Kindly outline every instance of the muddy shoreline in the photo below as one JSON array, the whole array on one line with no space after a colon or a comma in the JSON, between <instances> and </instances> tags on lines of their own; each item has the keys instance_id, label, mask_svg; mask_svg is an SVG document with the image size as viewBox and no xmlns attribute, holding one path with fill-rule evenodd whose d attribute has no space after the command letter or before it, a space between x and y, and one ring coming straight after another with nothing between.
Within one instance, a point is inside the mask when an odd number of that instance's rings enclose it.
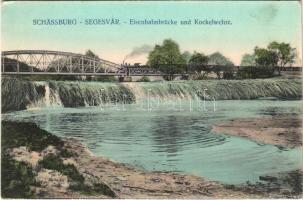
<instances>
[{"instance_id":1,"label":"muddy shoreline","mask_svg":"<svg viewBox=\"0 0 303 200\"><path fill-rule=\"evenodd\" d=\"M117 193L120 198L300 198L302 193L302 184L303 170L296 170L292 171L267 175L260 177L260 182L252 184L248 182L240 185L226 185L215 181L211 181L201 177L196 176L164 172L149 172L138 169L126 164L118 163L112 161L106 158L94 156L89 150L76 140L73 139L66 141L66 148L78 154L80 156L74 160L79 165L79 170L85 173L92 174L100 178L104 181Z\"/></svg>"},{"instance_id":2,"label":"muddy shoreline","mask_svg":"<svg viewBox=\"0 0 303 200\"><path fill-rule=\"evenodd\" d=\"M302 120L300 117L278 116L271 116L269 117L257 118L239 119L235 119L213 127L213 132L217 134L223 134L247 138L254 141L258 142L258 143L275 145L282 148L289 148L302 147Z\"/></svg>"},{"instance_id":3,"label":"muddy shoreline","mask_svg":"<svg viewBox=\"0 0 303 200\"><path fill-rule=\"evenodd\" d=\"M12 159L19 162L25 163L31 166L35 179L40 183L30 187L33 192L33 198L155 198L159 199L170 198L272 198L300 198L302 193L300 189L302 185L302 171L299 170L276 175L265 176L266 182L262 182L254 184L232 185L226 185L200 177L173 173L153 172L149 172L138 169L126 164L118 163L112 161L106 158L94 156L86 147L77 140L68 138L69 139L61 139L55 143L49 144L45 144L45 147L39 147L32 148L32 144L21 145L19 144L5 150ZM65 166L73 166L78 170L79 176L84 177L84 185L94 189L84 190L81 188L71 189L73 182L69 176L55 169L47 169L41 164L41 160L53 155L58 157ZM22 127L17 129L20 123L13 122L7 129L4 125L3 131L9 134L13 131L21 131L24 138L24 132L28 132L27 123L22 123ZM35 125L31 125L31 132L37 132L37 134L49 134ZM296 190L293 189L292 176L300 178L294 183ZM68 152L68 157L61 152ZM42 140L43 143L50 140ZM6 135L2 133L2 137ZM15 137L12 139L19 139ZM21 139L26 140L27 138Z\"/></svg>"},{"instance_id":4,"label":"muddy shoreline","mask_svg":"<svg viewBox=\"0 0 303 200\"><path fill-rule=\"evenodd\" d=\"M190 175L183 175L174 173L158 172L149 172L138 169L126 164L118 163L112 161L106 158L94 156L89 150L76 140L66 141L66 148L77 153L80 157L75 158L78 168L81 172L91 174L100 178L105 182L117 193L120 198L236 198L243 198L262 197L258 194L251 194L227 188L224 185L214 181L210 181L204 178Z\"/></svg>"}]
</instances>

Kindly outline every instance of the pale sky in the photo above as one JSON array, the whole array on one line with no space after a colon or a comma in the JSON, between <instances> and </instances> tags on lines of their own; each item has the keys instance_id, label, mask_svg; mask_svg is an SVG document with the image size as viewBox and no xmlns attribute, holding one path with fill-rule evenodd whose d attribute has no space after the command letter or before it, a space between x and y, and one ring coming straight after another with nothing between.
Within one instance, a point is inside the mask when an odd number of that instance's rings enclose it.
<instances>
[{"instance_id":1,"label":"pale sky","mask_svg":"<svg viewBox=\"0 0 303 200\"><path fill-rule=\"evenodd\" d=\"M182 51L196 51L208 54L219 51L229 58L236 64L240 64L242 55L246 53L252 53L255 46L264 47L271 41L285 42L290 44L297 49L301 60L301 21L300 5L298 1L276 1L272 2L264 1L243 1L229 2L225 1L211 2L182 1L178 2L173 1L165 2L144 2L140 1L124 2L68 2L4 2L2 8L2 50L39 49L65 51L77 53L83 53L89 48L102 58L117 63L121 63L127 54L131 52L133 48L148 45L161 44L164 39L171 38L178 43ZM116 26L87 26L80 24L73 26L34 26L32 20L37 18L42 19L76 18L78 22L90 18L113 18L128 22L130 18L137 19L174 19L179 20L196 19L223 19L232 21L231 26L209 26L189 25L185 26L151 25L135 25L123 24ZM148 54L144 54L127 61L145 63Z\"/></svg>"}]
</instances>

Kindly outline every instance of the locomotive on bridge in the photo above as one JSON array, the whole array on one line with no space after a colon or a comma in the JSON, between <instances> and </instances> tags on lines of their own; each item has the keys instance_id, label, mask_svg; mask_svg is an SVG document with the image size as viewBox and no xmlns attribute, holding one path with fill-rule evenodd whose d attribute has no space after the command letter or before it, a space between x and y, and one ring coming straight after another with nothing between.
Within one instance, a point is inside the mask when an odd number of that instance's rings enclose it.
<instances>
[{"instance_id":1,"label":"locomotive on bridge","mask_svg":"<svg viewBox=\"0 0 303 200\"><path fill-rule=\"evenodd\" d=\"M140 63L135 63L132 65L128 63L123 63L122 65L121 63L121 68L119 68L119 74L125 74L127 76L140 76L144 75L146 76L157 75L162 74L159 71L146 65L140 65Z\"/></svg>"}]
</instances>

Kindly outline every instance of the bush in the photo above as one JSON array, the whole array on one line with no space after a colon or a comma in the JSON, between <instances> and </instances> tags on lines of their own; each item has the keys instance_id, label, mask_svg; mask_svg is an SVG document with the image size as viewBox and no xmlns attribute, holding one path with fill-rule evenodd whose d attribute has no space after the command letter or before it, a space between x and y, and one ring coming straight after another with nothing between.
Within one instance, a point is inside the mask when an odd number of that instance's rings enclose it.
<instances>
[{"instance_id":1,"label":"bush","mask_svg":"<svg viewBox=\"0 0 303 200\"><path fill-rule=\"evenodd\" d=\"M35 124L34 123L18 122L2 121L2 138L1 142L2 150L9 148L13 148L22 146L26 146L29 150L34 151L41 151L47 147L48 145L58 146L58 147L63 145L63 141L59 138L41 129Z\"/></svg>"},{"instance_id":2,"label":"bush","mask_svg":"<svg viewBox=\"0 0 303 200\"><path fill-rule=\"evenodd\" d=\"M265 78L269 78L274 76L274 68L272 67L266 66L268 67L260 66L243 66L238 70L237 77L243 79L248 79Z\"/></svg>"},{"instance_id":3,"label":"bush","mask_svg":"<svg viewBox=\"0 0 303 200\"><path fill-rule=\"evenodd\" d=\"M227 71L223 72L223 79L234 79L234 75L233 71Z\"/></svg>"},{"instance_id":4,"label":"bush","mask_svg":"<svg viewBox=\"0 0 303 200\"><path fill-rule=\"evenodd\" d=\"M77 182L81 184L83 184L85 180L84 178L79 172L74 165L70 164L66 164L68 165L64 165L64 170L63 168L62 174L67 176L68 177L73 181Z\"/></svg>"},{"instance_id":5,"label":"bush","mask_svg":"<svg viewBox=\"0 0 303 200\"><path fill-rule=\"evenodd\" d=\"M150 81L149 77L145 76L143 76L143 77L137 80L137 82L150 82Z\"/></svg>"},{"instance_id":6,"label":"bush","mask_svg":"<svg viewBox=\"0 0 303 200\"><path fill-rule=\"evenodd\" d=\"M44 168L58 171L64 175L66 175L71 182L69 187L71 190L83 192L89 194L95 193L99 193L107 195L113 197L115 196L114 192L106 185L102 183L95 183L92 187L85 184L85 178L82 176L74 165L70 164L65 165L62 160L59 156L50 154L50 155L44 157L43 160L39 161L39 165Z\"/></svg>"},{"instance_id":7,"label":"bush","mask_svg":"<svg viewBox=\"0 0 303 200\"><path fill-rule=\"evenodd\" d=\"M59 152L59 156L60 156L64 158L76 157L79 155L77 153L73 152L71 152L65 149L61 149L60 154Z\"/></svg>"},{"instance_id":8,"label":"bush","mask_svg":"<svg viewBox=\"0 0 303 200\"><path fill-rule=\"evenodd\" d=\"M182 74L180 78L180 80L189 80L189 75L185 74Z\"/></svg>"},{"instance_id":9,"label":"bush","mask_svg":"<svg viewBox=\"0 0 303 200\"><path fill-rule=\"evenodd\" d=\"M94 183L92 191L93 189L93 192L100 193L101 193L108 196L112 197L116 197L116 194L106 185L102 183Z\"/></svg>"},{"instance_id":10,"label":"bush","mask_svg":"<svg viewBox=\"0 0 303 200\"><path fill-rule=\"evenodd\" d=\"M199 74L201 73L192 75L192 80L205 80L209 79L207 75L208 74Z\"/></svg>"},{"instance_id":11,"label":"bush","mask_svg":"<svg viewBox=\"0 0 303 200\"><path fill-rule=\"evenodd\" d=\"M109 76L103 76L87 77L86 81L87 80L97 81L104 82L116 82L118 81L116 77L115 76L111 76L107 75Z\"/></svg>"},{"instance_id":12,"label":"bush","mask_svg":"<svg viewBox=\"0 0 303 200\"><path fill-rule=\"evenodd\" d=\"M66 81L64 80L72 81L81 80L80 76L68 75L22 75L18 77L22 78L21 79L29 81L48 81L52 80L59 81Z\"/></svg>"},{"instance_id":13,"label":"bush","mask_svg":"<svg viewBox=\"0 0 303 200\"><path fill-rule=\"evenodd\" d=\"M34 176L32 167L29 164L22 162L15 161L6 154L2 152L1 165L1 194L3 198L33 198L34 194L30 187L36 185L36 181Z\"/></svg>"},{"instance_id":14,"label":"bush","mask_svg":"<svg viewBox=\"0 0 303 200\"><path fill-rule=\"evenodd\" d=\"M46 156L41 160L40 160L38 164L42 167L48 169L55 170L61 172L65 169L65 167L63 163L63 161L60 157L56 155L51 154Z\"/></svg>"},{"instance_id":15,"label":"bush","mask_svg":"<svg viewBox=\"0 0 303 200\"><path fill-rule=\"evenodd\" d=\"M78 171L74 165L69 164L65 165L60 157L56 155L51 154L44 157L42 161L41 159L38 164L42 167L48 169L55 170L60 172L64 175L65 175L72 181L82 183L84 182L84 178Z\"/></svg>"}]
</instances>

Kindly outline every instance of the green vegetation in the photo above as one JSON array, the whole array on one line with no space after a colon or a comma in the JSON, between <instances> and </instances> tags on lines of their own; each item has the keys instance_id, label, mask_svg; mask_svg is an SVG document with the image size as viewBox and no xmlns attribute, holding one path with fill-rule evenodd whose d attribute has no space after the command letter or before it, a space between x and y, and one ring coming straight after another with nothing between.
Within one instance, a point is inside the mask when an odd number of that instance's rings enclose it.
<instances>
[{"instance_id":1,"label":"green vegetation","mask_svg":"<svg viewBox=\"0 0 303 200\"><path fill-rule=\"evenodd\" d=\"M92 58L96 58L99 59L99 56L89 49L85 52L85 55Z\"/></svg>"},{"instance_id":2,"label":"green vegetation","mask_svg":"<svg viewBox=\"0 0 303 200\"><path fill-rule=\"evenodd\" d=\"M209 66L207 65L210 58L202 53L193 52L195 53L190 57L188 64L189 64L189 69L190 71L194 71L195 73L199 74L198 79L202 79L201 80L205 78L211 70Z\"/></svg>"},{"instance_id":3,"label":"green vegetation","mask_svg":"<svg viewBox=\"0 0 303 200\"><path fill-rule=\"evenodd\" d=\"M108 82L118 82L117 78L116 77L111 75L105 76L86 76L80 77L82 76L66 75L24 75L20 76L14 76L17 78L21 78L22 80L33 81L74 81L91 81Z\"/></svg>"},{"instance_id":4,"label":"green vegetation","mask_svg":"<svg viewBox=\"0 0 303 200\"><path fill-rule=\"evenodd\" d=\"M237 73L238 78L243 79L248 79L265 78L269 78L273 76L274 71L274 67L268 66L269 67L257 66L243 66L245 67L240 67Z\"/></svg>"},{"instance_id":5,"label":"green vegetation","mask_svg":"<svg viewBox=\"0 0 303 200\"><path fill-rule=\"evenodd\" d=\"M62 149L59 154L60 157L65 158L76 157L79 155L77 153L69 151L65 149Z\"/></svg>"},{"instance_id":6,"label":"green vegetation","mask_svg":"<svg viewBox=\"0 0 303 200\"><path fill-rule=\"evenodd\" d=\"M255 56L255 55L248 54L244 54L242 58L240 66L254 66L256 65Z\"/></svg>"},{"instance_id":7,"label":"green vegetation","mask_svg":"<svg viewBox=\"0 0 303 200\"><path fill-rule=\"evenodd\" d=\"M39 184L36 182L32 167L28 164L24 162L15 161L10 157L8 153L8 149L21 146L25 146L31 150L36 151L40 151L46 148L49 144L57 146L63 145L60 139L38 128L35 124L29 123L22 123L10 122L2 121L1 153L1 185L2 197L7 198L33 198L33 192L30 188Z\"/></svg>"},{"instance_id":8,"label":"green vegetation","mask_svg":"<svg viewBox=\"0 0 303 200\"><path fill-rule=\"evenodd\" d=\"M234 64L227 58L219 52L216 52L208 56L201 53L194 52L189 61L189 71L191 72L193 71L200 76L198 76L194 79L196 80L200 80L207 79L208 74L212 72L216 74L218 79L221 79L222 73L220 72L223 72L223 78L226 79L234 79L232 67Z\"/></svg>"},{"instance_id":9,"label":"green vegetation","mask_svg":"<svg viewBox=\"0 0 303 200\"><path fill-rule=\"evenodd\" d=\"M179 48L178 44L174 41L170 39L164 40L162 45L156 45L149 55L147 65L154 68L159 69L163 73L168 74L162 77L167 80L173 80L175 74L183 74L189 72L196 72L196 79L206 79L208 74L213 71L217 76L219 80L223 74L223 78L229 79L233 79L232 67L234 64L227 58L219 52L216 52L208 56L198 52L191 53L187 51L181 54ZM226 72L225 75L221 72Z\"/></svg>"},{"instance_id":10,"label":"green vegetation","mask_svg":"<svg viewBox=\"0 0 303 200\"><path fill-rule=\"evenodd\" d=\"M213 65L231 66L235 65L230 61L230 59L226 57L222 54L220 52L216 52L210 55L209 56L209 60L208 64Z\"/></svg>"},{"instance_id":11,"label":"green vegetation","mask_svg":"<svg viewBox=\"0 0 303 200\"><path fill-rule=\"evenodd\" d=\"M26 146L31 151L36 151L40 152L50 145L55 146L59 151L58 155L49 154L37 163L40 167L57 171L68 177L70 184L70 189L76 191L82 192L89 195L97 194L103 194L108 196L115 197L115 193L106 185L101 182L94 183L90 185L85 184L85 179L73 164L64 164L62 158L73 157L78 155L63 148L63 141L59 138L41 129L35 123L18 122L2 121L1 155L1 193L3 198L35 198L34 192L31 188L39 185L35 178L34 170L28 163L16 161L7 153L9 149L22 146Z\"/></svg>"},{"instance_id":12,"label":"green vegetation","mask_svg":"<svg viewBox=\"0 0 303 200\"><path fill-rule=\"evenodd\" d=\"M293 64L296 56L295 52L295 48L291 48L290 44L284 43L280 43L273 41L265 48L255 47L254 54L250 55L251 54L245 54L242 58L241 67L238 73L238 78L268 78L274 76L275 69L277 70L279 75L281 75L281 69L288 65Z\"/></svg>"},{"instance_id":13,"label":"green vegetation","mask_svg":"<svg viewBox=\"0 0 303 200\"><path fill-rule=\"evenodd\" d=\"M274 52L275 56L277 60L277 64L274 66L277 66L279 74L279 76L281 72L281 68L285 67L285 65L289 64L293 64L296 57L296 55L295 50L297 49L291 47L290 44L286 43L279 43L275 41L273 41L267 47L269 51Z\"/></svg>"},{"instance_id":14,"label":"green vegetation","mask_svg":"<svg viewBox=\"0 0 303 200\"><path fill-rule=\"evenodd\" d=\"M47 146L52 145L60 148L63 144L63 141L59 138L41 129L35 124L34 123L16 122L2 121L2 132L1 145L2 149L14 148L17 147L21 146L25 146L31 151L41 151L47 147Z\"/></svg>"},{"instance_id":15,"label":"green vegetation","mask_svg":"<svg viewBox=\"0 0 303 200\"><path fill-rule=\"evenodd\" d=\"M295 49L290 46L290 44L284 43L272 42L265 48L255 47L253 54L244 54L241 63L241 67L236 75L233 63L226 57L219 52L208 55L204 55L203 53L195 52L192 54L187 51L181 54L177 43L170 39L164 40L162 45L156 45L149 55L147 65L158 69L164 73L169 74L163 78L167 80L173 80L175 74L182 74L187 72L196 74L195 79L207 79L208 74L212 72L216 74L218 79L232 79L237 78L241 79L254 78L269 78L274 76L275 69L277 69L280 76L281 69L287 65L291 65L294 61L296 56L295 53Z\"/></svg>"},{"instance_id":16,"label":"green vegetation","mask_svg":"<svg viewBox=\"0 0 303 200\"><path fill-rule=\"evenodd\" d=\"M212 70L217 76L218 80L219 79L223 78L221 76L222 73L220 72L230 72L231 70L231 68L234 64L226 57L219 52L216 52L210 55L209 56L209 60L208 64L213 65Z\"/></svg>"},{"instance_id":17,"label":"green vegetation","mask_svg":"<svg viewBox=\"0 0 303 200\"><path fill-rule=\"evenodd\" d=\"M70 189L75 191L79 191L91 195L96 193L97 194L103 194L108 196L115 197L115 193L106 185L102 183L98 182L99 183L94 183L93 186L88 186L90 185L85 184L85 179L79 172L74 165L70 164L64 164L62 158L61 160L60 156L54 155L48 155L43 158L38 164L43 168L59 171L62 174L67 176L70 182Z\"/></svg>"},{"instance_id":18,"label":"green vegetation","mask_svg":"<svg viewBox=\"0 0 303 200\"><path fill-rule=\"evenodd\" d=\"M257 65L265 67L272 66L276 66L278 61L277 54L276 56L275 52L268 50L268 49L256 47L254 51L255 51L255 60L257 64Z\"/></svg>"},{"instance_id":19,"label":"green vegetation","mask_svg":"<svg viewBox=\"0 0 303 200\"><path fill-rule=\"evenodd\" d=\"M19 162L12 159L10 157L5 151L6 150L2 148L1 159L1 196L4 198L33 198L34 194L32 190L31 191L31 187L37 185L36 181L34 176L32 167L28 164L23 162Z\"/></svg>"},{"instance_id":20,"label":"green vegetation","mask_svg":"<svg viewBox=\"0 0 303 200\"><path fill-rule=\"evenodd\" d=\"M118 82L117 78L115 76L111 76L109 75L107 76L98 76L90 77L86 77L86 81L92 81L107 82Z\"/></svg>"},{"instance_id":21,"label":"green vegetation","mask_svg":"<svg viewBox=\"0 0 303 200\"><path fill-rule=\"evenodd\" d=\"M138 80L136 81L139 82L150 82L150 81L149 77L145 76L144 76Z\"/></svg>"},{"instance_id":22,"label":"green vegetation","mask_svg":"<svg viewBox=\"0 0 303 200\"><path fill-rule=\"evenodd\" d=\"M92 189L91 188L91 193L98 193L96 194L100 193L98 194L103 193L105 195L112 197L116 197L116 195L107 185L100 183L94 183Z\"/></svg>"},{"instance_id":23,"label":"green vegetation","mask_svg":"<svg viewBox=\"0 0 303 200\"><path fill-rule=\"evenodd\" d=\"M186 68L186 61L181 54L178 44L174 41L170 39L165 39L167 40L164 40L162 45L156 45L153 50L149 54L148 58L148 62L147 64L152 67L158 69L163 73L165 73L164 79L169 80L173 80L174 78L174 74L176 74L184 72Z\"/></svg>"},{"instance_id":24,"label":"green vegetation","mask_svg":"<svg viewBox=\"0 0 303 200\"><path fill-rule=\"evenodd\" d=\"M80 76L66 75L24 75L20 76L14 76L20 78L24 80L31 81L48 81L52 80L59 81L70 81L81 80L81 78Z\"/></svg>"},{"instance_id":25,"label":"green vegetation","mask_svg":"<svg viewBox=\"0 0 303 200\"><path fill-rule=\"evenodd\" d=\"M186 52L183 52L181 56L182 56L186 63L187 64L189 64L190 58L191 60L192 54L188 51L184 51Z\"/></svg>"},{"instance_id":26,"label":"green vegetation","mask_svg":"<svg viewBox=\"0 0 303 200\"><path fill-rule=\"evenodd\" d=\"M53 155L51 154L44 157L42 161L41 159L38 164L43 168L54 170L61 172L62 174L67 176L71 181L76 183L77 184L84 184L84 178L78 171L74 165L68 164L67 165L63 164L63 160L57 155Z\"/></svg>"},{"instance_id":27,"label":"green vegetation","mask_svg":"<svg viewBox=\"0 0 303 200\"><path fill-rule=\"evenodd\" d=\"M8 72L12 72L17 71L17 64L16 66L17 60L9 58L4 58L4 63L5 61L6 65L5 71ZM36 72L40 72L42 71L37 68L33 67L31 67L25 63L21 62L19 62L19 71L25 72L29 72L33 71Z\"/></svg>"}]
</instances>

